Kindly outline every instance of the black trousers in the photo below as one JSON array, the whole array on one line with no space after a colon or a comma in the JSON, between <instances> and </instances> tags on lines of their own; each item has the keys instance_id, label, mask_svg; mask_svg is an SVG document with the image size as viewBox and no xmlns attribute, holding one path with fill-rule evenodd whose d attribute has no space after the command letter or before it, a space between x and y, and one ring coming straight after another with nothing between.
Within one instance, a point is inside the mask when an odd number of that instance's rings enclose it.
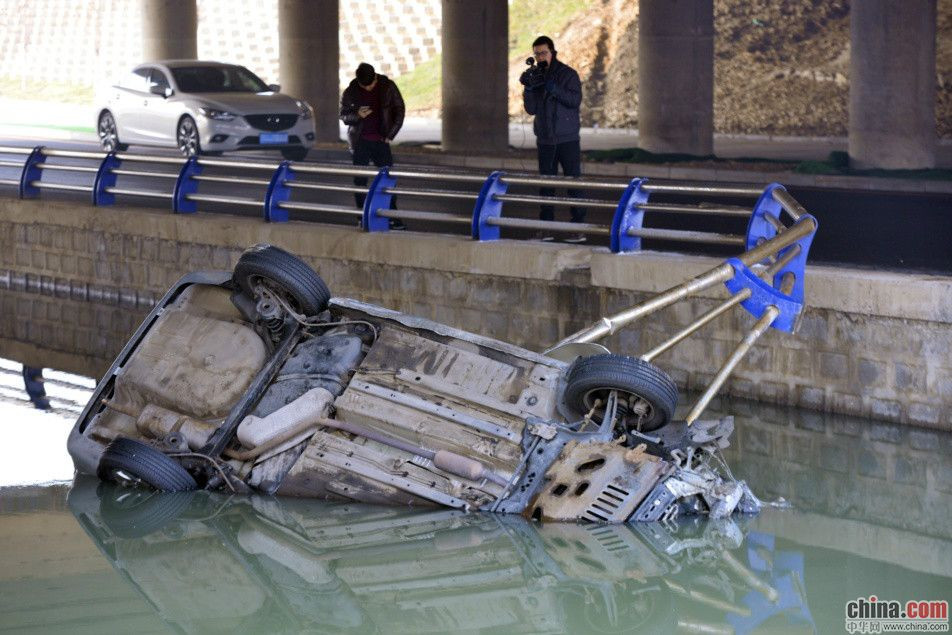
<instances>
[{"instance_id":1,"label":"black trousers","mask_svg":"<svg viewBox=\"0 0 952 635\"><path fill-rule=\"evenodd\" d=\"M390 145L383 141L371 141L360 138L356 143L353 154L353 166L368 166L372 162L377 168L394 165ZM354 186L366 188L369 180L365 177L353 177ZM355 200L358 208L363 209L366 193L355 193ZM391 209L397 209L395 195L392 199Z\"/></svg>"},{"instance_id":2,"label":"black trousers","mask_svg":"<svg viewBox=\"0 0 952 635\"><path fill-rule=\"evenodd\" d=\"M572 141L551 145L537 145L539 170L540 175L558 175L558 165L561 165L563 174L567 176L581 176L581 157L579 141ZM587 210L583 207L574 206L570 208L571 222L584 222ZM541 205L540 210L540 220L554 220L554 207L550 205ZM581 189L571 188L567 190L568 197L581 198L583 193ZM555 195L555 189L546 187L539 190L540 196L551 196Z\"/></svg>"}]
</instances>

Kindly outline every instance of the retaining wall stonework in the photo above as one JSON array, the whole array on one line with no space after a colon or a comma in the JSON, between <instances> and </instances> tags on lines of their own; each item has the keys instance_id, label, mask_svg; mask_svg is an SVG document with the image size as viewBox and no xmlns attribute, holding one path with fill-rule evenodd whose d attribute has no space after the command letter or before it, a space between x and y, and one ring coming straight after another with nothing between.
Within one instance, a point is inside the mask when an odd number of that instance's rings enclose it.
<instances>
[{"instance_id":1,"label":"retaining wall stonework","mask_svg":"<svg viewBox=\"0 0 952 635\"><path fill-rule=\"evenodd\" d=\"M146 306L188 270L231 269L245 246L268 241L301 256L319 271L334 293L390 307L538 350L596 320L710 268L718 262L709 258L652 252L616 256L600 248L517 241L477 243L462 237L408 232L369 235L347 227L301 223L267 224L255 219L207 214L177 215L128 207L97 208L61 202L0 199L0 290L4 304L0 343L5 356L39 365L51 363L24 359L30 346L68 356L84 355L94 339L97 351L118 350ZM807 308L797 335L768 331L745 359L724 388L731 394L763 401L952 430L952 278L810 266L807 273ZM737 310L705 327L700 333L655 360L685 389L702 389L754 319ZM725 292L716 289L657 314L603 342L614 352L638 355L713 306ZM56 335L57 329L69 329L72 315L89 314L88 302L72 300L83 290L134 317L81 318L91 324L82 335ZM56 307L37 297L59 298L59 308L16 309L14 302ZM42 314L34 327L22 325L26 312Z\"/></svg>"}]
</instances>

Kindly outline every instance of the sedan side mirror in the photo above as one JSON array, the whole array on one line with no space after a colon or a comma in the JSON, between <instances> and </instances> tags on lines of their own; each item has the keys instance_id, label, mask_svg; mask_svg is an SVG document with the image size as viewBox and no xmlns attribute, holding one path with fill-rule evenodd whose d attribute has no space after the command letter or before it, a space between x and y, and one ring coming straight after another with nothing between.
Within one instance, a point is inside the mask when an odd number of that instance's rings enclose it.
<instances>
[{"instance_id":1,"label":"sedan side mirror","mask_svg":"<svg viewBox=\"0 0 952 635\"><path fill-rule=\"evenodd\" d=\"M280 85L278 84L269 84L268 87L271 91L276 93L280 92Z\"/></svg>"},{"instance_id":2,"label":"sedan side mirror","mask_svg":"<svg viewBox=\"0 0 952 635\"><path fill-rule=\"evenodd\" d=\"M166 98L172 96L173 91L169 86L165 86L151 85L148 91L152 94Z\"/></svg>"}]
</instances>

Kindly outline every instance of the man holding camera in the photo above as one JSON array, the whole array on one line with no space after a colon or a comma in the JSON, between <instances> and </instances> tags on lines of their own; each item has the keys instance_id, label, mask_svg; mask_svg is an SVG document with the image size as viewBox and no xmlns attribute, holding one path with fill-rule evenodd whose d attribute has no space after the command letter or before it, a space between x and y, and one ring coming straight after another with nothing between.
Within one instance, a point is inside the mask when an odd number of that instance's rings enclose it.
<instances>
[{"instance_id":1,"label":"man holding camera","mask_svg":"<svg viewBox=\"0 0 952 635\"><path fill-rule=\"evenodd\" d=\"M537 138L539 172L543 175L557 175L559 164L565 176L581 176L580 131L579 109L582 97L580 78L575 70L558 60L553 41L548 36L540 36L532 43L533 57L526 60L530 67L521 75L520 80L524 87L524 106L527 113L535 116L533 130ZM586 208L573 206L570 210L572 222L579 223L585 222ZM554 207L550 205L541 205L540 220L554 220ZM568 237L565 242L581 243L587 239L582 233ZM575 198L581 197L582 193L580 189L568 189L568 196ZM540 188L540 195L551 196L556 191L552 188ZM541 240L552 240L551 236L540 235Z\"/></svg>"}]
</instances>

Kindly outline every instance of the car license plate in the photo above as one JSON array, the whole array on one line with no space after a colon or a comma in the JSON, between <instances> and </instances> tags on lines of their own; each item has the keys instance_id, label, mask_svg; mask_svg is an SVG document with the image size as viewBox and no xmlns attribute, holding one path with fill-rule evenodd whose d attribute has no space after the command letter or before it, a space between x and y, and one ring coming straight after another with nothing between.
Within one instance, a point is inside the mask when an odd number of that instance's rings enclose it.
<instances>
[{"instance_id":1,"label":"car license plate","mask_svg":"<svg viewBox=\"0 0 952 635\"><path fill-rule=\"evenodd\" d=\"M258 141L262 144L284 144L288 143L288 134L284 133L261 133Z\"/></svg>"}]
</instances>

